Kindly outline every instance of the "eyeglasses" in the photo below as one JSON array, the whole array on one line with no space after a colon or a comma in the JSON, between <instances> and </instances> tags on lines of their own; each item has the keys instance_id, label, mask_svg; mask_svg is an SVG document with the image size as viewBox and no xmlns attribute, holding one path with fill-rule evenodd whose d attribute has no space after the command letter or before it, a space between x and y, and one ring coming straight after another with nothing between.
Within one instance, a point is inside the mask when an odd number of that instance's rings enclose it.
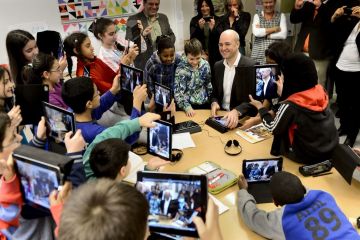
<instances>
[{"instance_id":1,"label":"eyeglasses","mask_svg":"<svg viewBox=\"0 0 360 240\"><path fill-rule=\"evenodd\" d=\"M54 70L50 70L50 72L61 72L61 71L60 67Z\"/></svg>"}]
</instances>

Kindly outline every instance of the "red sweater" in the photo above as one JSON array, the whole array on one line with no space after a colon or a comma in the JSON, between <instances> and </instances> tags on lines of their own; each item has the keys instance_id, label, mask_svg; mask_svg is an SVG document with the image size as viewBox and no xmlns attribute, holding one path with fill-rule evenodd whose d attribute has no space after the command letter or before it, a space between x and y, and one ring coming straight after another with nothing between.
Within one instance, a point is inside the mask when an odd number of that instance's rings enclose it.
<instances>
[{"instance_id":1,"label":"red sweater","mask_svg":"<svg viewBox=\"0 0 360 240\"><path fill-rule=\"evenodd\" d=\"M113 80L117 73L116 73L106 64L100 59L96 57L95 57L93 61L88 63L84 63L82 60L78 58L76 76L79 77L83 76L86 72L85 67L90 73L90 77L97 87L101 94L105 93L107 91L111 88L113 81Z\"/></svg>"}]
</instances>

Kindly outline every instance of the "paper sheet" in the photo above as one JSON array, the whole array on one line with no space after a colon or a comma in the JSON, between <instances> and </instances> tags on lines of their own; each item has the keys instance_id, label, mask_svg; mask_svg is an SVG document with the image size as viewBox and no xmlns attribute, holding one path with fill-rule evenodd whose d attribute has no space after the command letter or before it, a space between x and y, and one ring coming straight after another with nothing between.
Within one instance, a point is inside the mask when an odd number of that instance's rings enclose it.
<instances>
[{"instance_id":1,"label":"paper sheet","mask_svg":"<svg viewBox=\"0 0 360 240\"><path fill-rule=\"evenodd\" d=\"M124 181L135 184L137 180L137 172L139 171L143 171L144 169L145 164L142 158L139 156L130 151L129 154L129 160L131 164L131 168L129 172L129 175L124 179L122 180Z\"/></svg>"},{"instance_id":2,"label":"paper sheet","mask_svg":"<svg viewBox=\"0 0 360 240\"><path fill-rule=\"evenodd\" d=\"M228 207L219 200L213 196L214 195L209 194L210 197L218 207L219 209L219 215L220 215L225 212L229 210L229 207Z\"/></svg>"},{"instance_id":3,"label":"paper sheet","mask_svg":"<svg viewBox=\"0 0 360 240\"><path fill-rule=\"evenodd\" d=\"M196 147L194 141L193 141L189 132L184 133L174 134L172 136L172 148L178 149L182 149Z\"/></svg>"}]
</instances>

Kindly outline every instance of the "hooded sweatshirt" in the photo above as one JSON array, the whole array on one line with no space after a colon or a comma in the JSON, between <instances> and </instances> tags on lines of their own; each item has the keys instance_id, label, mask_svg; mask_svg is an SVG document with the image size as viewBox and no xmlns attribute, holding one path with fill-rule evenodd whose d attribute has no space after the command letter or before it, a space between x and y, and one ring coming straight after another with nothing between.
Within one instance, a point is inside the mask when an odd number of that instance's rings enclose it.
<instances>
[{"instance_id":1,"label":"hooded sweatshirt","mask_svg":"<svg viewBox=\"0 0 360 240\"><path fill-rule=\"evenodd\" d=\"M316 84L317 77L315 67L311 59L302 54L296 54L284 62L284 68L288 69L283 71L284 77L284 84L282 97L286 99L280 103L274 119L265 108L259 109L259 112L264 124L274 135L274 140L271 151L272 154L277 155L281 154L286 156L295 161L310 164L321 162L330 158L333 150L338 143L338 135L334 121L334 117L329 107L329 102L327 94L321 85Z\"/></svg>"}]
</instances>

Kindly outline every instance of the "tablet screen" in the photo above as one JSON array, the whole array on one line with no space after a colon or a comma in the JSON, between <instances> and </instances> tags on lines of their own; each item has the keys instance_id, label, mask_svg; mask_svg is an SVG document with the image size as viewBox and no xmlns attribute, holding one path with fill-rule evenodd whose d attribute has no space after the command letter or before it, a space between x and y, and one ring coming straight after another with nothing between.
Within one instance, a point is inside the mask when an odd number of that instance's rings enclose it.
<instances>
[{"instance_id":1,"label":"tablet screen","mask_svg":"<svg viewBox=\"0 0 360 240\"><path fill-rule=\"evenodd\" d=\"M139 191L143 193L149 204L149 211L148 224L151 231L173 233L183 235L194 236L197 234L193 219L196 216L203 217L205 216L207 201L207 193L206 176L189 175L178 178L179 174L165 174L165 179L163 174L159 173L143 173L143 176L137 178L141 183L138 187Z\"/></svg>"},{"instance_id":2,"label":"tablet screen","mask_svg":"<svg viewBox=\"0 0 360 240\"><path fill-rule=\"evenodd\" d=\"M143 71L139 69L135 68L122 64L121 65L121 73L120 78L121 88L128 91L133 92L136 86L138 85L142 85L143 83Z\"/></svg>"},{"instance_id":3,"label":"tablet screen","mask_svg":"<svg viewBox=\"0 0 360 240\"><path fill-rule=\"evenodd\" d=\"M71 130L74 134L75 132L75 119L73 113L70 112L63 109L44 102L43 104L45 111L46 118L47 124L50 129L50 131L49 136L56 140L60 142L64 141L65 134Z\"/></svg>"},{"instance_id":4,"label":"tablet screen","mask_svg":"<svg viewBox=\"0 0 360 240\"><path fill-rule=\"evenodd\" d=\"M255 66L256 78L256 95L258 99L270 99L277 98L277 86L275 82L280 74L278 69L278 65L272 65L259 65Z\"/></svg>"},{"instance_id":5,"label":"tablet screen","mask_svg":"<svg viewBox=\"0 0 360 240\"><path fill-rule=\"evenodd\" d=\"M27 161L23 161L20 159L16 159L16 163L19 175L25 201L48 209L50 208L49 200L48 199L49 195L53 190L57 190L59 186L59 179L57 174L56 169L50 169L39 166L34 164Z\"/></svg>"},{"instance_id":6,"label":"tablet screen","mask_svg":"<svg viewBox=\"0 0 360 240\"><path fill-rule=\"evenodd\" d=\"M278 158L280 159L270 159L248 160L244 160L243 163L243 174L247 181L250 182L257 182L270 181L271 177L276 172L282 171L282 158Z\"/></svg>"},{"instance_id":7,"label":"tablet screen","mask_svg":"<svg viewBox=\"0 0 360 240\"><path fill-rule=\"evenodd\" d=\"M227 127L226 123L226 119L223 119L223 117L214 117L214 120L221 125L225 127Z\"/></svg>"},{"instance_id":8,"label":"tablet screen","mask_svg":"<svg viewBox=\"0 0 360 240\"><path fill-rule=\"evenodd\" d=\"M160 105L165 106L165 105L169 105L171 101L171 92L170 88L164 86L159 84L155 83L155 102Z\"/></svg>"},{"instance_id":9,"label":"tablet screen","mask_svg":"<svg viewBox=\"0 0 360 240\"><path fill-rule=\"evenodd\" d=\"M172 144L171 140L172 134L172 126L170 123L163 121L155 121L157 126L153 128L149 128L148 133L148 152L152 154L166 159L171 160L171 156Z\"/></svg>"}]
</instances>

